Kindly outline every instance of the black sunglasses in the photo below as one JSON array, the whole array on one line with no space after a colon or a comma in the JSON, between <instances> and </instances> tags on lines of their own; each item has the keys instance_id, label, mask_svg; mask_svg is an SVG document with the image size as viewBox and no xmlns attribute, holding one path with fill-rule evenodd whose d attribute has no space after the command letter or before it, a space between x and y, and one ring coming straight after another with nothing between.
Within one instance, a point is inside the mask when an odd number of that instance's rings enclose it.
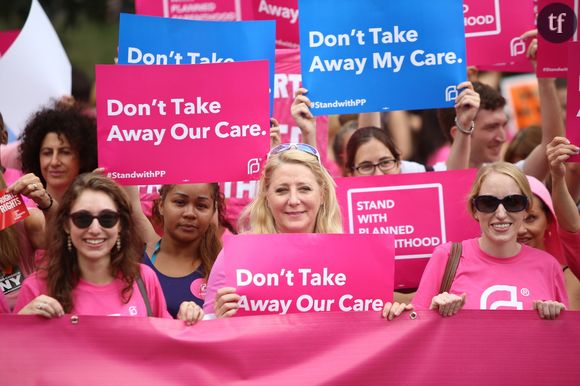
<instances>
[{"instance_id":1,"label":"black sunglasses","mask_svg":"<svg viewBox=\"0 0 580 386\"><path fill-rule=\"evenodd\" d=\"M476 209L480 212L485 213L494 213L501 203L507 212L519 212L528 208L528 200L527 196L515 194L517 195L508 195L501 199L494 196L488 195L482 195L478 196L473 199L473 204Z\"/></svg>"},{"instance_id":2,"label":"black sunglasses","mask_svg":"<svg viewBox=\"0 0 580 386\"><path fill-rule=\"evenodd\" d=\"M101 227L106 228L111 228L115 226L118 222L120 217L119 213L111 210L103 210L96 216L89 212L89 211L83 210L76 212L69 215L73 223L77 228L82 229L88 228L96 217Z\"/></svg>"}]
</instances>

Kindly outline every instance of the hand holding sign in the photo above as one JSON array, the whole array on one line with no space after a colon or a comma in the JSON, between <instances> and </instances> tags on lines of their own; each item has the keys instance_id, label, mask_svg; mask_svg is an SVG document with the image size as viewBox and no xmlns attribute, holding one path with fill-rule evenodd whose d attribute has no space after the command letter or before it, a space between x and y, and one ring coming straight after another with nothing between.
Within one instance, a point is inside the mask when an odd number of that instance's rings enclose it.
<instances>
[{"instance_id":1,"label":"hand holding sign","mask_svg":"<svg viewBox=\"0 0 580 386\"><path fill-rule=\"evenodd\" d=\"M478 93L474 91L473 85L469 82L463 82L457 86L457 90L463 90L456 99L455 104L457 119L462 128L469 128L472 124L479 109L480 103L480 97Z\"/></svg>"}]
</instances>

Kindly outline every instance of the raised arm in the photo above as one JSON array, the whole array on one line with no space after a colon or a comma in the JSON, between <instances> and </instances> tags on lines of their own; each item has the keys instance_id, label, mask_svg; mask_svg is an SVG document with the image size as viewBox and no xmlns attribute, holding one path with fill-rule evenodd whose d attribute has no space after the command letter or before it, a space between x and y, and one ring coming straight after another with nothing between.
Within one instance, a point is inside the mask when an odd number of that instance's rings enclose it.
<instances>
[{"instance_id":1,"label":"raised arm","mask_svg":"<svg viewBox=\"0 0 580 386\"><path fill-rule=\"evenodd\" d=\"M558 98L554 78L538 78L538 85L540 104L541 117L542 139L541 143L529 154L525 161L523 170L525 174L533 176L542 181L547 175L549 171L546 155L547 146L555 137L564 135L564 124L561 117L561 109ZM533 30L525 33L521 39L530 40L527 55L536 67L537 41L537 30Z\"/></svg>"},{"instance_id":2,"label":"raised arm","mask_svg":"<svg viewBox=\"0 0 580 386\"><path fill-rule=\"evenodd\" d=\"M576 232L580 231L580 216L576 204L567 188L565 176L566 172L566 167L564 163L570 156L579 153L580 148L570 143L566 138L560 137L556 137L547 145L547 157L549 161L550 170L552 177L552 197L554 208L560 227L569 232Z\"/></svg>"},{"instance_id":3,"label":"raised arm","mask_svg":"<svg viewBox=\"0 0 580 386\"><path fill-rule=\"evenodd\" d=\"M304 88L300 88L296 91L294 100L291 107L291 114L302 133L302 142L310 145L316 147L316 119L312 114L310 110L312 104L308 97L305 95L308 91Z\"/></svg>"},{"instance_id":4,"label":"raised arm","mask_svg":"<svg viewBox=\"0 0 580 386\"><path fill-rule=\"evenodd\" d=\"M480 95L475 91L471 82L463 82L456 87L461 91L456 100L455 105L456 117L455 124L451 129L451 134L453 141L446 165L448 170L465 169L469 167L469 163L471 147L471 136L474 129L474 121L480 106Z\"/></svg>"}]
</instances>

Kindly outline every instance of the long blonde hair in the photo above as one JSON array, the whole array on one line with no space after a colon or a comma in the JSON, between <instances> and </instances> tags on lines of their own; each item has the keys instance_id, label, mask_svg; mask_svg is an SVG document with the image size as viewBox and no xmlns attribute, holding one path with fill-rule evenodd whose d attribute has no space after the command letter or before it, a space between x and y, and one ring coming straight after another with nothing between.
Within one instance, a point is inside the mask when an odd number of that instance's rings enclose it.
<instances>
[{"instance_id":1,"label":"long blonde hair","mask_svg":"<svg viewBox=\"0 0 580 386\"><path fill-rule=\"evenodd\" d=\"M270 185L273 172L282 164L296 164L305 166L312 171L322 191L322 204L319 209L316 219L314 233L343 233L342 222L340 210L336 196L335 183L330 175L314 155L295 149L291 149L272 156L268 159L260 179L256 197L243 211L240 217L239 226L242 231L259 234L265 234L278 233L275 224L274 219L266 200L267 192Z\"/></svg>"}]
</instances>

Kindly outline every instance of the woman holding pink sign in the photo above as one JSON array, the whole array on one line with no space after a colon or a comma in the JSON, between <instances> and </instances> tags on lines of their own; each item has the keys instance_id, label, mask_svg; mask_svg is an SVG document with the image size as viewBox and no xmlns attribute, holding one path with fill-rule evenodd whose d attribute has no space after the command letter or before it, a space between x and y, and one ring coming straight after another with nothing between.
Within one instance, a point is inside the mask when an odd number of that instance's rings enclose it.
<instances>
[{"instance_id":1,"label":"woman holding pink sign","mask_svg":"<svg viewBox=\"0 0 580 386\"><path fill-rule=\"evenodd\" d=\"M414 308L436 310L443 316L455 315L460 309L500 309L537 310L540 317L546 319L555 319L569 304L561 268L554 257L545 252L517 242L518 234L533 198L527 178L516 166L502 161L484 166L480 169L473 184L468 203L468 207L475 220L479 222L482 234L479 238L462 241L459 253L452 252L452 244L448 243L436 248L426 268L413 301ZM390 318L399 314L401 305L397 304L382 312ZM453 268L447 261L459 263ZM458 255L458 261L452 258Z\"/></svg>"},{"instance_id":2,"label":"woman holding pink sign","mask_svg":"<svg viewBox=\"0 0 580 386\"><path fill-rule=\"evenodd\" d=\"M342 233L342 222L333 180L320 161L320 156L316 148L303 143L293 144L276 145L268 154L268 159L259 182L259 190L254 200L244 211L240 219L240 228L246 232L259 234L280 233ZM218 317L229 317L236 314L240 297L232 287L226 287L224 253L220 253L210 274L204 310L208 314L214 313Z\"/></svg>"},{"instance_id":3,"label":"woman holding pink sign","mask_svg":"<svg viewBox=\"0 0 580 386\"><path fill-rule=\"evenodd\" d=\"M129 201L120 187L111 180L98 174L89 173L78 176L62 199L58 211L49 229L49 244L44 265L24 281L14 310L20 314L31 314L49 318L60 317L67 313L74 313L82 315L109 315L171 317L167 311L164 297L157 278L151 269L140 264L143 243L134 228ZM204 315L190 302L183 302L178 317L192 325Z\"/></svg>"}]
</instances>

